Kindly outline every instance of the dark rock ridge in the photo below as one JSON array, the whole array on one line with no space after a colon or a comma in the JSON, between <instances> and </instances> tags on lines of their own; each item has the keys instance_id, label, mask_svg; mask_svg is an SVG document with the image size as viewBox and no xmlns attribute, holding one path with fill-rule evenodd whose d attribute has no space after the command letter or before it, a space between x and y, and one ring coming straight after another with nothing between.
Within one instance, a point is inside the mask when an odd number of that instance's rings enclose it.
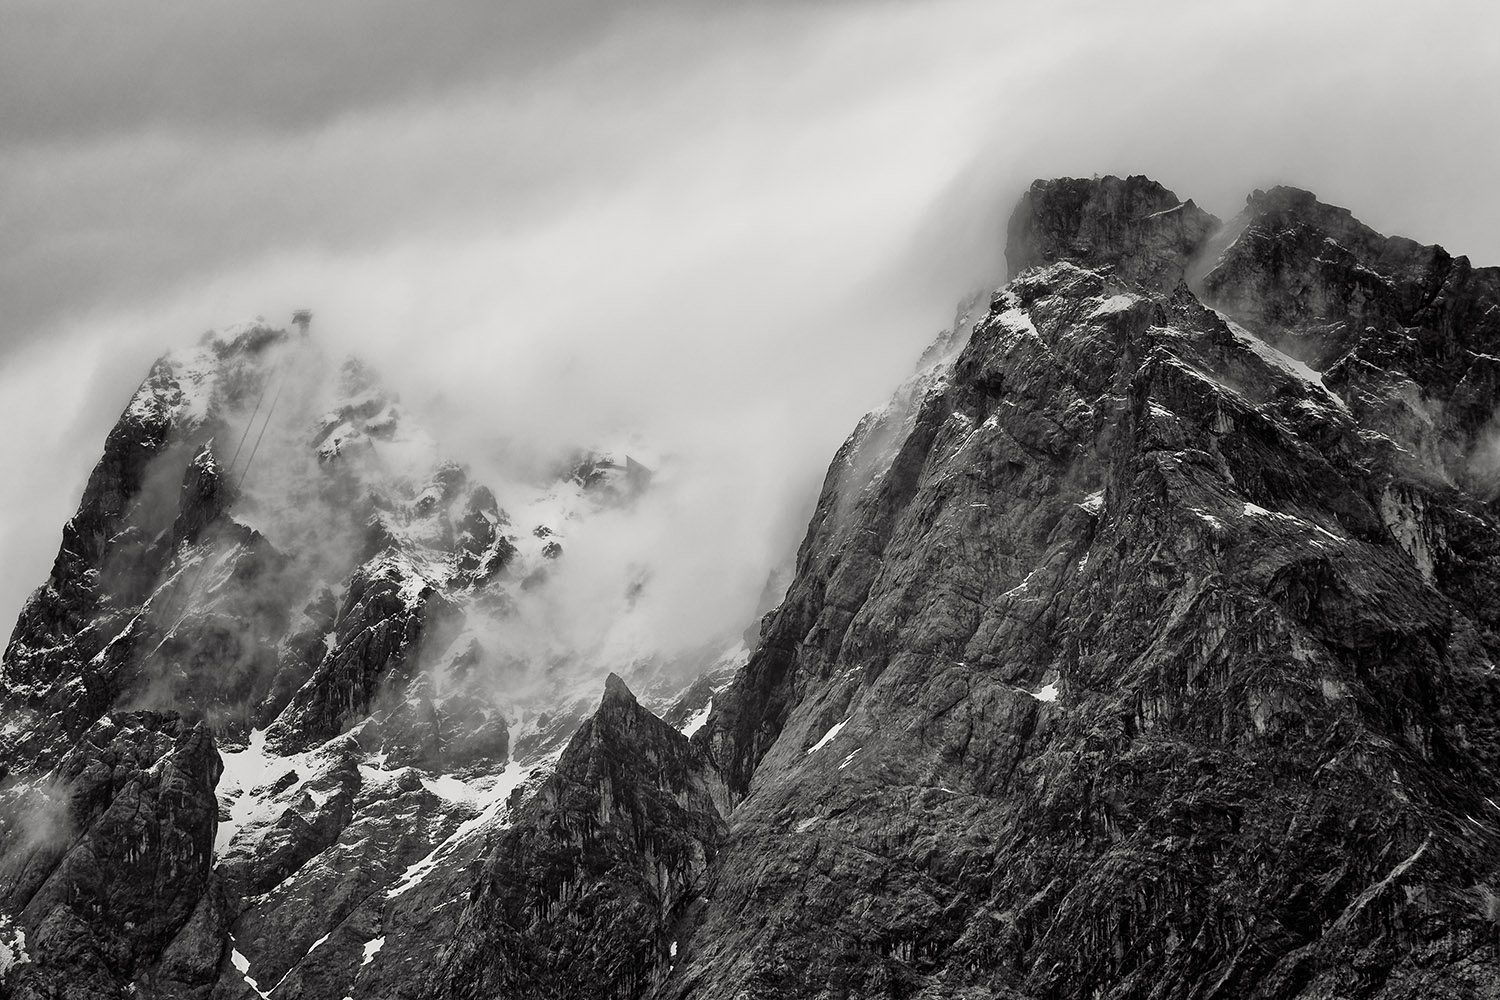
<instances>
[{"instance_id":1,"label":"dark rock ridge","mask_svg":"<svg viewBox=\"0 0 1500 1000\"><path fill-rule=\"evenodd\" d=\"M1252 198L1238 239L1209 271L1202 300L1181 283L1210 227L1162 222L1179 199L1148 181L1108 179L1034 184L1012 220L1008 260L1024 269L995 299L950 369L913 402L903 435L881 437L890 417L865 422L835 458L785 601L770 618L750 662L699 734L736 800L691 946L661 996L1367 997L1495 995L1497 838L1496 513L1444 460L1472 453L1471 421L1373 419L1374 414L1449 410L1458 386L1485 378L1498 271L1448 263L1443 252L1375 237L1344 213L1292 192ZM1274 348L1278 343L1324 366L1327 378ZM1358 399L1337 371L1365 370ZM1341 289L1367 288L1358 312ZM1273 301L1288 288L1306 311ZM1349 345L1301 352L1301 341ZM1297 248L1320 245L1316 267Z\"/></svg>"},{"instance_id":2,"label":"dark rock ridge","mask_svg":"<svg viewBox=\"0 0 1500 1000\"><path fill-rule=\"evenodd\" d=\"M494 667L490 626L515 627L514 603L572 551L563 521L508 514L456 465L397 481L381 472L383 449L406 433L399 407L360 365L345 366L321 416L306 415L304 501L337 510L335 559L316 564L263 536L229 448L291 341L260 325L208 342L202 365L163 359L111 435L48 582L23 612L0 673L0 993L39 997L744 998L1461 998L1500 997L1500 517L1499 270L1367 229L1348 213L1288 187L1257 193L1227 226L1148 178L1037 181L1008 225L1009 285L966 306L888 405L864 418L834 458L784 596L761 620L749 659L703 653L698 683L610 675L597 708L564 691L526 712L500 712L472 681ZM637 463L590 454L566 464L560 486L580 503L634 503L651 478Z\"/></svg>"},{"instance_id":3,"label":"dark rock ridge","mask_svg":"<svg viewBox=\"0 0 1500 1000\"><path fill-rule=\"evenodd\" d=\"M496 843L471 888L452 943L445 950L442 974L426 996L638 997L660 985L669 974L725 827L715 802L722 802L722 784L687 738L640 706L622 680L611 674L599 709L575 734L551 777L537 790Z\"/></svg>"},{"instance_id":4,"label":"dark rock ridge","mask_svg":"<svg viewBox=\"0 0 1500 1000\"><path fill-rule=\"evenodd\" d=\"M52 787L31 789L24 797L10 796L0 822L0 903L28 931L25 947L36 960L15 965L3 982L16 998L94 995L87 990L54 992L70 982L132 982L152 993L212 984L217 972L219 950L198 948L204 916L212 910L211 871L217 805L213 790L222 768L208 731L171 715L145 712L110 716L93 726L60 764Z\"/></svg>"},{"instance_id":5,"label":"dark rock ridge","mask_svg":"<svg viewBox=\"0 0 1500 1000\"><path fill-rule=\"evenodd\" d=\"M1358 222L1347 210L1321 204L1308 192L1283 187L1253 194L1229 231L1235 237L1203 280L1206 293L1218 306L1260 329L1269 340L1322 371L1326 382L1346 400L1362 428L1387 434L1419 454L1436 473L1489 500L1500 491L1493 454L1496 437L1494 419L1500 371L1500 269L1473 267L1467 258L1399 237L1384 237Z\"/></svg>"},{"instance_id":6,"label":"dark rock ridge","mask_svg":"<svg viewBox=\"0 0 1500 1000\"><path fill-rule=\"evenodd\" d=\"M651 704L664 711L696 674L643 657L578 665L552 647L545 663L518 662L507 633L527 626L515 608L523 584L545 599L545 566L567 556L543 547L568 522L642 497L651 475L631 460L591 452L592 478L581 482L570 463L550 482L508 484L538 536L514 528L491 488L446 459L362 363L329 364L311 340L259 321L215 334L159 360L119 418L64 536L50 579L29 599L0 661L0 996L53 997L315 998L396 991L421 981L460 914L448 908L490 834L512 820L511 791L541 783L598 695L589 673L612 666L650 685ZM623 610L647 587L640 573L618 580Z\"/></svg>"},{"instance_id":7,"label":"dark rock ridge","mask_svg":"<svg viewBox=\"0 0 1500 1000\"><path fill-rule=\"evenodd\" d=\"M1183 202L1161 184L1139 175L1122 179L1111 176L1093 180L1067 179L1035 182L1022 197L1009 222L1005 261L1013 276L1029 268L1067 259L1120 281L1168 291L1183 278L1189 265L1219 227L1219 220L1189 199Z\"/></svg>"}]
</instances>

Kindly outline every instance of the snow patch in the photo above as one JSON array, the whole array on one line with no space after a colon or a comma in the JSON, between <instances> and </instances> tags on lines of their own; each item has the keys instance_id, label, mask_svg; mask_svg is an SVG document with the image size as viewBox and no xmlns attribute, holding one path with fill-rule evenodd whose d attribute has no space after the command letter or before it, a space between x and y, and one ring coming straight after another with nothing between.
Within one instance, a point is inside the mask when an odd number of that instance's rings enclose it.
<instances>
[{"instance_id":1,"label":"snow patch","mask_svg":"<svg viewBox=\"0 0 1500 1000\"><path fill-rule=\"evenodd\" d=\"M1260 517L1283 521L1289 521L1303 526L1310 527L1335 542L1343 541L1340 537L1317 524L1294 515L1276 511L1272 511L1251 502L1246 501L1243 505L1243 515L1253 517Z\"/></svg>"},{"instance_id":2,"label":"snow patch","mask_svg":"<svg viewBox=\"0 0 1500 1000\"><path fill-rule=\"evenodd\" d=\"M443 774L421 777L425 788L436 795L449 801L479 804L485 797L497 780L466 782L452 775Z\"/></svg>"},{"instance_id":3,"label":"snow patch","mask_svg":"<svg viewBox=\"0 0 1500 1000\"><path fill-rule=\"evenodd\" d=\"M856 748L856 749L843 758L838 767L839 770L846 768L861 751L863 748Z\"/></svg>"},{"instance_id":4,"label":"snow patch","mask_svg":"<svg viewBox=\"0 0 1500 1000\"><path fill-rule=\"evenodd\" d=\"M361 963L361 967L368 965L374 960L375 955L379 953L383 947L386 940L384 936L380 936L365 943L363 947L363 958Z\"/></svg>"},{"instance_id":5,"label":"snow patch","mask_svg":"<svg viewBox=\"0 0 1500 1000\"><path fill-rule=\"evenodd\" d=\"M247 747L238 751L220 750L223 769L216 791L219 798L231 799L229 819L219 824L215 839L215 855L221 853L239 831L254 819L269 819L270 803L253 795L252 790L272 783L294 768L296 761L291 758L278 758L265 750L265 731L257 729L251 731Z\"/></svg>"},{"instance_id":6,"label":"snow patch","mask_svg":"<svg viewBox=\"0 0 1500 1000\"><path fill-rule=\"evenodd\" d=\"M712 699L701 709L689 716L682 724L679 731L685 736L691 737L706 723L713 707L713 701Z\"/></svg>"},{"instance_id":7,"label":"snow patch","mask_svg":"<svg viewBox=\"0 0 1500 1000\"><path fill-rule=\"evenodd\" d=\"M331 792L307 787L308 783L326 772L330 764L327 746L281 757L267 750L265 730L252 730L245 749L220 751L223 771L215 791L219 802L228 804L229 818L218 824L214 844L215 857L221 855L242 832L258 837L258 830L272 824L287 810L321 809L331 797ZM271 795L270 788L287 779L294 771L296 775L280 792Z\"/></svg>"},{"instance_id":8,"label":"snow patch","mask_svg":"<svg viewBox=\"0 0 1500 1000\"><path fill-rule=\"evenodd\" d=\"M26 950L26 937L24 929L18 926L12 930L12 922L10 917L0 914L0 983L4 983L5 974L17 966L32 961Z\"/></svg>"},{"instance_id":9,"label":"snow patch","mask_svg":"<svg viewBox=\"0 0 1500 1000\"><path fill-rule=\"evenodd\" d=\"M846 719L832 726L813 746L806 750L804 756L808 756L823 748L839 735L851 719Z\"/></svg>"},{"instance_id":10,"label":"snow patch","mask_svg":"<svg viewBox=\"0 0 1500 1000\"><path fill-rule=\"evenodd\" d=\"M248 959L237 948L232 948L231 961L234 967L241 975L244 982L263 1000L269 1000L270 991L263 991L259 988L257 980L249 974L250 964Z\"/></svg>"},{"instance_id":11,"label":"snow patch","mask_svg":"<svg viewBox=\"0 0 1500 1000\"><path fill-rule=\"evenodd\" d=\"M999 325L1008 332L1030 337L1040 340L1040 336L1028 312L1020 308L1008 308L997 315L996 319Z\"/></svg>"},{"instance_id":12,"label":"snow patch","mask_svg":"<svg viewBox=\"0 0 1500 1000\"><path fill-rule=\"evenodd\" d=\"M1320 373L1304 363L1274 348L1220 311L1214 311L1223 320L1237 339L1265 361L1317 389L1340 409L1347 413L1349 408L1340 397L1326 386Z\"/></svg>"},{"instance_id":13,"label":"snow patch","mask_svg":"<svg viewBox=\"0 0 1500 1000\"><path fill-rule=\"evenodd\" d=\"M1027 691L1029 695L1038 701L1051 703L1057 701L1059 696L1060 691L1056 681L1049 683L1034 691Z\"/></svg>"},{"instance_id":14,"label":"snow patch","mask_svg":"<svg viewBox=\"0 0 1500 1000\"><path fill-rule=\"evenodd\" d=\"M1140 300L1138 296L1127 294L1117 294L1104 299L1093 311L1087 319L1095 319L1104 318L1130 309L1136 302Z\"/></svg>"},{"instance_id":15,"label":"snow patch","mask_svg":"<svg viewBox=\"0 0 1500 1000\"><path fill-rule=\"evenodd\" d=\"M1026 589L1038 570L1033 568L1019 584L1000 595L1002 599L1018 593Z\"/></svg>"},{"instance_id":16,"label":"snow patch","mask_svg":"<svg viewBox=\"0 0 1500 1000\"><path fill-rule=\"evenodd\" d=\"M1193 514L1216 530L1224 530L1225 526L1223 522L1218 518L1199 508L1191 507L1189 509Z\"/></svg>"},{"instance_id":17,"label":"snow patch","mask_svg":"<svg viewBox=\"0 0 1500 1000\"><path fill-rule=\"evenodd\" d=\"M391 899L401 895L425 879L455 847L471 836L487 828L496 821L506 806L509 795L533 773L554 763L562 748L533 767L526 767L512 759L485 791L483 807L477 815L462 824L430 853L407 868L398 881L387 893L387 898Z\"/></svg>"}]
</instances>

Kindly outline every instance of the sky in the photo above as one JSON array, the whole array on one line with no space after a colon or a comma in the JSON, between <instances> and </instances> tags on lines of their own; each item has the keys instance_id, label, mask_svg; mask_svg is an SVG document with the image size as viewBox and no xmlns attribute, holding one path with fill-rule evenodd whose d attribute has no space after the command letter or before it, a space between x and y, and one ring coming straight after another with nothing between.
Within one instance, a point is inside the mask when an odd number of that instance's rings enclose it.
<instances>
[{"instance_id":1,"label":"sky","mask_svg":"<svg viewBox=\"0 0 1500 1000\"><path fill-rule=\"evenodd\" d=\"M1311 189L1377 227L1500 265L1499 7L1493 3L1271 2L705 2L566 0L414 4L384 0L138 3L126 17L104 0L0 0L0 523L0 620L12 621L28 591L44 581L59 537L109 429L156 354L213 326L313 309L315 337L369 359L463 456L503 437L543 448L636 432L681 463L679 579L732 578L717 614L734 614L777 556L796 543L824 466L862 412L882 402L969 292L1002 283L1004 217L1036 176L1145 173L1227 219L1251 189L1284 182Z\"/></svg>"}]
</instances>

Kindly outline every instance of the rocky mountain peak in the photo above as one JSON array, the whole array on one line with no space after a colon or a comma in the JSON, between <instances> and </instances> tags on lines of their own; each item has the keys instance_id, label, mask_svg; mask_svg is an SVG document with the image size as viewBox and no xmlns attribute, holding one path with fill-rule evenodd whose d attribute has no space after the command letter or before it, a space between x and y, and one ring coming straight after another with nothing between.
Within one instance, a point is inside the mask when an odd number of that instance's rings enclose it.
<instances>
[{"instance_id":1,"label":"rocky mountain peak","mask_svg":"<svg viewBox=\"0 0 1500 1000\"><path fill-rule=\"evenodd\" d=\"M1287 185L1276 185L1268 190L1256 189L1246 196L1246 212L1258 218L1278 218L1307 222L1315 222L1328 228L1343 228L1360 225L1348 209L1323 203L1312 191Z\"/></svg>"},{"instance_id":2,"label":"rocky mountain peak","mask_svg":"<svg viewBox=\"0 0 1500 1000\"><path fill-rule=\"evenodd\" d=\"M461 465L431 461L403 406L359 365L271 451L289 472L260 486L246 474L287 370L305 372L304 343L263 327L240 328L155 367L109 440L47 584L27 606L0 669L0 995L477 1000L491 996L698 1000L740 997L1364 1000L1494 996L1500 911L1500 579L1499 272L1371 228L1294 187L1255 193L1228 227L1146 177L1038 180L1009 222L1011 282L968 301L889 404L863 418L832 460L791 581L750 642L655 674L617 655L525 643L527 607L589 539L579 520L636 502L653 480L633 449L578 454L534 493L482 486ZM312 546L283 522L302 510L344 512L345 530ZM425 458L400 478L386 468L405 451ZM290 485L297 510L273 506Z\"/></svg>"},{"instance_id":3,"label":"rocky mountain peak","mask_svg":"<svg viewBox=\"0 0 1500 1000\"><path fill-rule=\"evenodd\" d=\"M1359 334L1367 327L1417 323L1449 278L1470 268L1466 259L1455 259L1440 246L1425 245L1403 237L1386 237L1361 222L1348 209L1324 203L1309 191L1284 186L1251 193L1241 214L1227 226L1221 241L1223 248L1203 281L1204 289L1227 308L1252 319L1304 334L1315 325L1343 324ZM1323 346L1346 349L1353 344L1340 340Z\"/></svg>"},{"instance_id":4,"label":"rocky mountain peak","mask_svg":"<svg viewBox=\"0 0 1500 1000\"><path fill-rule=\"evenodd\" d=\"M1268 343L1313 368L1343 398L1363 428L1393 440L1428 475L1494 495L1496 392L1500 381L1500 267L1478 267L1438 246L1377 232L1343 208L1324 203L1303 189L1279 187L1250 194L1245 208L1214 241L1200 286L1204 299L1254 329Z\"/></svg>"},{"instance_id":5,"label":"rocky mountain peak","mask_svg":"<svg viewBox=\"0 0 1500 1000\"><path fill-rule=\"evenodd\" d=\"M1494 850L1500 843L1496 723L1500 522L1459 471L1475 439L1452 415L1487 370L1488 278L1454 267L1427 305L1370 323L1345 286L1394 289L1416 280L1399 263L1415 244L1375 236L1332 247L1355 223L1291 188L1253 199L1239 241L1210 242L1217 222L1146 178L1040 181L1024 195L1009 228L1012 277L955 355L909 399L899 442L862 461L879 421L863 421L832 464L790 588L763 628L759 648L697 736L735 791L731 839L713 873L714 893L673 996L780 995L1078 997L1461 997L1497 980L1494 953L1465 943L1493 934ZM1310 297L1330 288L1318 322L1289 328L1336 349L1308 362L1285 325L1264 321L1277 296ZM1222 269L1207 288L1183 280L1202 263ZM1283 252L1314 232L1320 249L1298 256Z\"/></svg>"},{"instance_id":6,"label":"rocky mountain peak","mask_svg":"<svg viewBox=\"0 0 1500 1000\"><path fill-rule=\"evenodd\" d=\"M601 703L601 707L613 704L628 706L634 706L638 704L637 699L624 680L616 673L610 672L606 679Z\"/></svg>"},{"instance_id":7,"label":"rocky mountain peak","mask_svg":"<svg viewBox=\"0 0 1500 1000\"><path fill-rule=\"evenodd\" d=\"M556 472L515 470L498 461L483 474L451 458L375 372L359 361L332 362L314 340L258 320L211 333L158 359L118 420L63 538L50 580L29 599L0 661L0 996L52 996L50 983L78 984L71 996L173 996L346 996L356 969L369 981L387 971L375 958L385 925L451 926L458 912L432 906L466 892L467 867L549 773L579 732L677 755L680 772L693 766L686 738L658 718L699 675L665 660L630 614L650 597L649 564L618 573L615 602L597 601L590 613L619 627L577 637L556 621L556 570L597 542L589 520L650 499L651 471L618 448L560 455ZM151 899L172 903L152 925L138 918ZM78 810L84 794L92 811L130 819L101 824ZM125 910L66 901L127 897ZM448 930L413 934L421 953ZM631 675L649 710L619 675Z\"/></svg>"},{"instance_id":8,"label":"rocky mountain peak","mask_svg":"<svg viewBox=\"0 0 1500 1000\"><path fill-rule=\"evenodd\" d=\"M1031 267L1066 260L1084 267L1104 270L1121 282L1168 290L1184 277L1192 261L1220 225L1219 219L1149 178L1135 174L1123 179L1112 175L1090 179L1066 178L1034 182L1023 196L1009 219L1005 257L1012 277Z\"/></svg>"}]
</instances>

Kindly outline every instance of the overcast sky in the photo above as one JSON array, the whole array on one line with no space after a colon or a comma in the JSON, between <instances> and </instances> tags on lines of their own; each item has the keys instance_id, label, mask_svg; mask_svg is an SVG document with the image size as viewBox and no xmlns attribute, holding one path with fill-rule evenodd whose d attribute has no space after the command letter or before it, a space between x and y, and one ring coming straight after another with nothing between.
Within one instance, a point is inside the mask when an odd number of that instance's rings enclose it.
<instances>
[{"instance_id":1,"label":"overcast sky","mask_svg":"<svg viewBox=\"0 0 1500 1000\"><path fill-rule=\"evenodd\" d=\"M999 283L1004 214L1032 176L1146 173L1227 218L1252 188L1292 182L1348 207L1371 225L1500 264L1499 6L1492 3L1029 3L981 2L665 3L564 0L416 4L386 0L136 3L0 0L0 620L11 622L26 592L44 580L59 534L111 424L156 353L213 325L312 307L319 338L369 356L411 399L437 400L456 449L498 435L586 441L625 427L644 431L708 478L696 527L706 563L753 575L758 555L798 535L800 503L858 414L882 399L972 286Z\"/></svg>"}]
</instances>

